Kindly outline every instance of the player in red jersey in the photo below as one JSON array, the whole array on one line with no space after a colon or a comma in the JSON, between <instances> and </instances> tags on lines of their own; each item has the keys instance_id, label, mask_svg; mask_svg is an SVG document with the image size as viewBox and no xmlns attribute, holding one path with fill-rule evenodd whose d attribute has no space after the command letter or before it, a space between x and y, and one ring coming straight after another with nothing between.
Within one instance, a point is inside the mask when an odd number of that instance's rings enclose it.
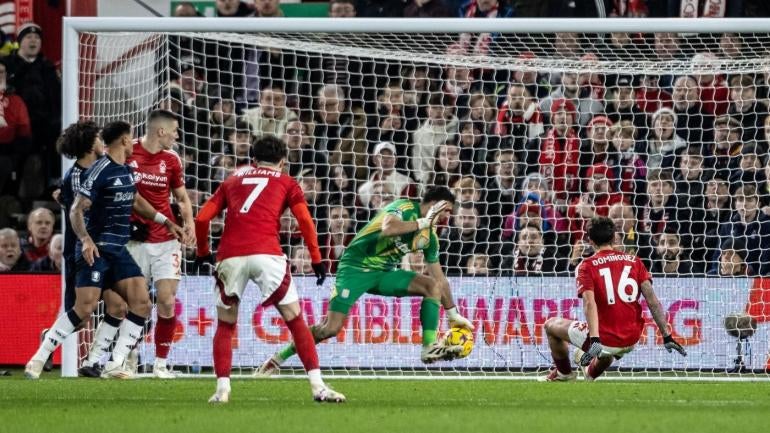
<instances>
[{"instance_id":1,"label":"player in red jersey","mask_svg":"<svg viewBox=\"0 0 770 433\"><path fill-rule=\"evenodd\" d=\"M313 396L316 401L343 402L345 397L327 386L322 380L314 339L301 313L297 291L291 277L289 261L282 251L279 240L280 217L289 207L297 220L310 255L318 286L322 284L327 274L322 263L316 230L301 189L295 180L282 172L286 162L287 146L283 141L271 136L266 136L253 143L251 153L256 166L242 167L224 181L203 207L196 218L197 250L197 265L205 261L213 264L208 242L209 222L223 210L227 210L215 268L218 323L213 343L214 366L217 379L217 388L209 403L224 403L229 401L232 357L232 339L237 320L239 303L249 279L259 287L263 307L273 305L278 309L293 337L301 360L309 377Z\"/></svg>"},{"instance_id":2,"label":"player in red jersey","mask_svg":"<svg viewBox=\"0 0 770 433\"><path fill-rule=\"evenodd\" d=\"M643 329L642 308L639 302L640 293L644 296L654 320L664 338L664 346L669 352L675 350L685 357L687 351L669 334L665 314L654 292L649 272L638 257L614 249L615 227L611 218L597 217L592 219L588 233L589 239L596 253L582 261L576 271L578 295L583 301L586 322L574 321L563 318L552 318L546 321L545 327L555 366L547 376L541 377L542 381L566 381L575 380L576 374L572 369L569 358L568 343L576 346L575 360L580 365L586 380L593 380L600 376L613 362L632 350L639 339Z\"/></svg>"},{"instance_id":3,"label":"player in red jersey","mask_svg":"<svg viewBox=\"0 0 770 433\"><path fill-rule=\"evenodd\" d=\"M184 172L180 158L172 149L177 139L178 121L172 111L156 110L150 113L147 120L145 136L135 141L133 145L133 153L126 163L133 171L137 192L143 197L160 213L170 220L183 226L184 233L183 242L191 246L195 244L192 206L184 184ZM154 376L163 379L172 379L176 377L168 368L166 363L176 328L175 303L181 272L181 243L160 224L142 217L135 212L131 215L132 233L127 249L140 268L147 281L152 281L156 289L157 321L154 334L155 348ZM171 209L171 198L172 194L178 204L183 221L177 221ZM132 351L128 368L136 370L136 352Z\"/></svg>"}]
</instances>

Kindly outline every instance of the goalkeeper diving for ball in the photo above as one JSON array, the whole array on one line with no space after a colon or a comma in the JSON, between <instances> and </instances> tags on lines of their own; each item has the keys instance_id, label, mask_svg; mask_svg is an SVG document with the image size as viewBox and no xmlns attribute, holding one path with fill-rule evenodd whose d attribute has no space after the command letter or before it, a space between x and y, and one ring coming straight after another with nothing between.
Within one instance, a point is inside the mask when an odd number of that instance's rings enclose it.
<instances>
[{"instance_id":1,"label":"goalkeeper diving for ball","mask_svg":"<svg viewBox=\"0 0 770 433\"><path fill-rule=\"evenodd\" d=\"M343 326L353 304L365 293L394 297L423 296L420 312L420 320L423 332L421 359L423 363L428 364L438 361L455 359L462 350L462 346L449 346L437 339L440 304L446 309L450 325L473 329L471 322L457 312L448 283L439 262L438 248L439 244L435 229L437 222L450 216L455 198L448 188L442 187L430 187L420 202L407 199L397 200L385 207L357 234L344 251L338 266L335 284L332 289L328 312L322 323L311 327L316 344L337 335ZM277 372L281 364L297 352L292 343L269 358L256 372L255 376L268 376ZM430 277L411 271L396 269L405 254L423 250Z\"/></svg>"}]
</instances>

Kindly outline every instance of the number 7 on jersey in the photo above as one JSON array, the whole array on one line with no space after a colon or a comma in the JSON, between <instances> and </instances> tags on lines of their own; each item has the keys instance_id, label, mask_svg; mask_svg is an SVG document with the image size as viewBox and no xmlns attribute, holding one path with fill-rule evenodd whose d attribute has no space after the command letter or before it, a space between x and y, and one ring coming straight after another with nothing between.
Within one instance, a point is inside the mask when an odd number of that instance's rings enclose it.
<instances>
[{"instance_id":1,"label":"number 7 on jersey","mask_svg":"<svg viewBox=\"0 0 770 433\"><path fill-rule=\"evenodd\" d=\"M242 184L247 185L255 185L252 191L248 196L240 210L240 213L247 213L260 194L264 190L268 183L269 179L265 178L245 178L242 180Z\"/></svg>"}]
</instances>

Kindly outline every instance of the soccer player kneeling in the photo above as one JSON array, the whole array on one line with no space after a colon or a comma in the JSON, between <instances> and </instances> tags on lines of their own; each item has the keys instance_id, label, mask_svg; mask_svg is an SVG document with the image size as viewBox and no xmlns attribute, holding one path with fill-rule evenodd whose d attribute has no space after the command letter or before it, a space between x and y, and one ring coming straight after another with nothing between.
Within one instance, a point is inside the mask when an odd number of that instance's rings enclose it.
<instances>
[{"instance_id":1,"label":"soccer player kneeling","mask_svg":"<svg viewBox=\"0 0 770 433\"><path fill-rule=\"evenodd\" d=\"M644 322L639 298L640 292L645 298L652 316L662 335L665 348L670 352L674 350L686 357L686 351L668 332L665 314L653 290L650 274L638 257L612 249L616 230L613 221L604 217L593 218L587 235L596 253L582 261L576 270L578 294L583 300L586 322L573 321L562 318L552 318L544 323L555 366L541 381L570 381L576 378L569 361L568 342L577 347L574 360L580 365L586 380L595 380L617 359L632 351L642 333Z\"/></svg>"},{"instance_id":2,"label":"soccer player kneeling","mask_svg":"<svg viewBox=\"0 0 770 433\"><path fill-rule=\"evenodd\" d=\"M209 403L225 403L229 401L232 357L232 339L237 320L239 302L249 280L254 281L261 291L262 306L276 306L296 342L298 353L309 378L313 397L316 401L331 402L344 402L346 397L330 388L322 381L317 353L312 335L302 315L288 260L281 250L279 239L280 218L286 208L290 208L296 218L311 256L318 286L327 276L321 258L317 235L303 192L295 180L282 172L287 154L287 145L277 138L267 136L253 143L251 152L256 166L250 165L240 169L222 183L215 193L202 208L195 221L196 226L198 265L205 261L213 264L208 242L209 222L223 210L227 209L222 236L217 254L216 277L216 297L218 324L213 343L214 368L217 378L216 393L209 399Z\"/></svg>"}]
</instances>

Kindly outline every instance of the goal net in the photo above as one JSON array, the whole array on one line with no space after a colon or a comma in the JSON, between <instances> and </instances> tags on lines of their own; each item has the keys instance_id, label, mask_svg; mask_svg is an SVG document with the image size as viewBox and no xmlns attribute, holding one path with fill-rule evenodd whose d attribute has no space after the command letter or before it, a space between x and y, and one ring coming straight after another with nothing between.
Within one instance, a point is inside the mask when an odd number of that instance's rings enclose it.
<instances>
[{"instance_id":1,"label":"goal net","mask_svg":"<svg viewBox=\"0 0 770 433\"><path fill-rule=\"evenodd\" d=\"M365 32L366 21L311 22L326 31L309 32L303 21L288 20L283 31L263 31L266 21L256 20L243 32L222 30L247 27L243 20L195 20L186 31L163 31L178 20L158 20L154 31L91 31L79 30L77 86L77 115L102 123L128 118L141 135L146 114L157 107L174 111L180 120L178 152L184 163L186 186L196 210L224 179L248 160L249 142L269 133L288 143L288 171L301 185L317 225L323 256L333 273L349 240L385 205L402 198L418 199L429 185L448 186L457 196L453 217L440 228L440 263L448 276L459 310L476 324L474 352L466 359L426 367L420 363L419 300L365 296L354 307L349 320L337 339L319 346L321 364L333 374L517 376L540 373L552 364L543 325L549 317L583 318L573 276L577 263L593 253L585 235L586 223L596 214L616 220L618 249L640 256L654 275L654 287L668 315L671 333L689 350L686 358L667 353L643 300L645 326L637 348L613 366L612 374L635 378L675 376L709 378L740 371L743 377L767 377L770 300L770 211L769 166L770 21L749 26L769 33L745 32L735 21L669 26L656 20L591 20L522 32L518 21L470 29L465 20L377 21L377 31ZM193 251L188 251L177 301L178 333L169 361L180 371L198 372L212 366L211 343L216 324L212 277L192 273ZM289 340L289 333L274 310L261 308L248 293L243 300L235 345L234 370L246 375ZM281 223L281 242L291 262L307 321L317 324L325 314L334 277L317 289L306 249L288 212ZM409 253L401 267L425 273L422 253ZM143 363L151 365L154 349L150 334L141 349ZM223 225L212 225L214 251ZM284 372L301 372L301 365L294 360ZM448 329L443 315L439 331Z\"/></svg>"}]
</instances>

